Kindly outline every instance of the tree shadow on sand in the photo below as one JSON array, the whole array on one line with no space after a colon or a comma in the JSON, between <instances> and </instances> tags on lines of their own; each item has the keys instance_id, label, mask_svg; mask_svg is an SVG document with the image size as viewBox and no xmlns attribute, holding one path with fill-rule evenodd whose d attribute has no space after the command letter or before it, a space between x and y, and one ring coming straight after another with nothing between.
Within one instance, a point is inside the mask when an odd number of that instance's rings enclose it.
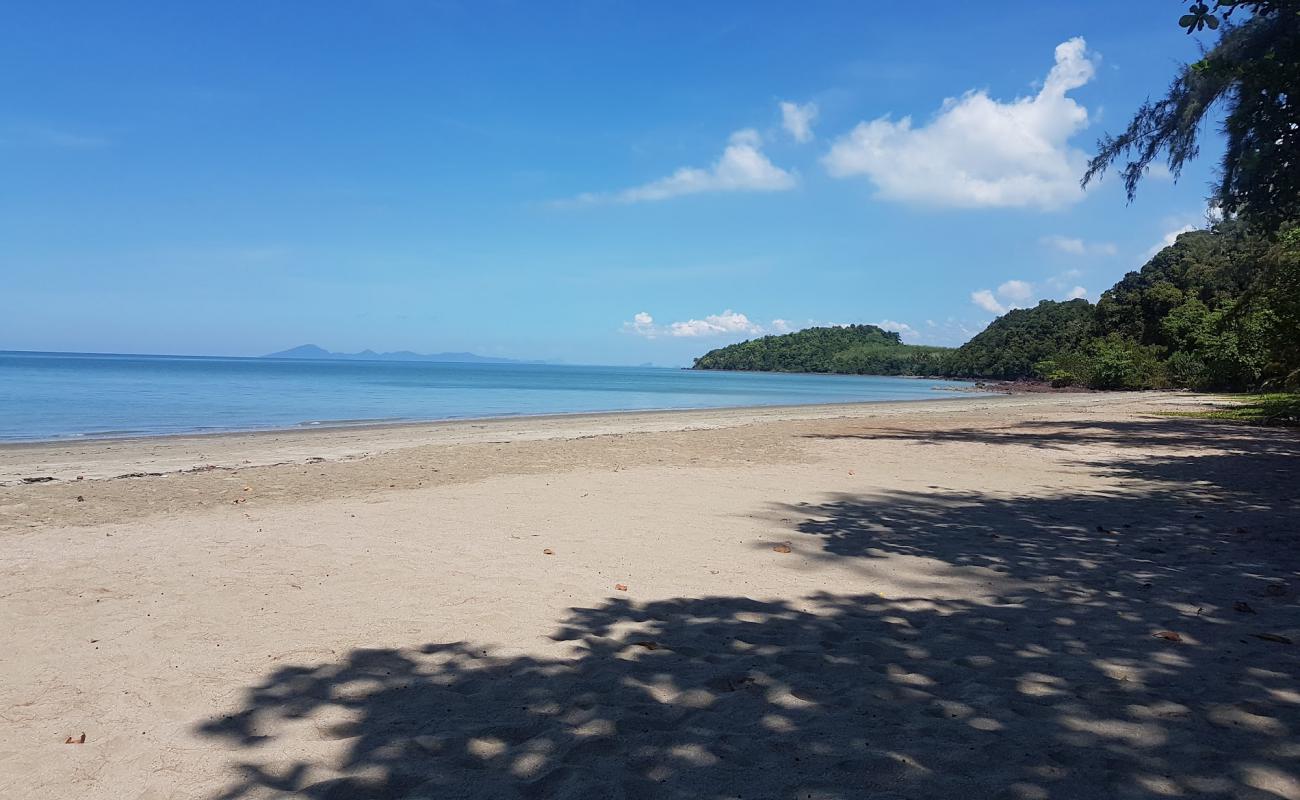
<instances>
[{"instance_id":1,"label":"tree shadow on sand","mask_svg":"<svg viewBox=\"0 0 1300 800\"><path fill-rule=\"evenodd\" d=\"M468 642L352 651L337 661L278 669L250 690L231 714L201 722L200 731L226 746L243 775L221 798L1004 798L1223 797L1276 800L1300 795L1300 648L1284 640L1300 638L1295 507L1246 473L1266 467L1295 480L1295 461L1278 461L1279 451L1240 451L1100 464L1130 478L1127 492L1020 499L948 492L833 497L824 503L776 506L800 552L831 559L923 558L988 580L988 595L961 599L823 593L787 602L724 596L637 603L622 599L572 611L552 636L575 647L572 657L496 657ZM1189 488L1183 482L1189 469L1207 482Z\"/></svg>"}]
</instances>

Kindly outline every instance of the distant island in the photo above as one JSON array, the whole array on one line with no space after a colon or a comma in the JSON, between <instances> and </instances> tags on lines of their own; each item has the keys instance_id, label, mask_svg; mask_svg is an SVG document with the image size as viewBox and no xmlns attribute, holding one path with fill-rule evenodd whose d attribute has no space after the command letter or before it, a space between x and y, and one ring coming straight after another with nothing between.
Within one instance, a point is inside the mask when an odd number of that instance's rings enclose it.
<instances>
[{"instance_id":1,"label":"distant island","mask_svg":"<svg viewBox=\"0 0 1300 800\"><path fill-rule=\"evenodd\" d=\"M902 344L900 333L888 331L874 325L849 325L836 327L815 327L787 334L766 336L713 350L695 359L692 369L922 376L943 374L951 348Z\"/></svg>"},{"instance_id":2,"label":"distant island","mask_svg":"<svg viewBox=\"0 0 1300 800\"><path fill-rule=\"evenodd\" d=\"M448 352L429 354L423 354L410 351L378 352L367 350L356 353L342 353L328 351L314 344L305 344L290 349L261 356L261 358L272 359L348 360L465 363L538 363L512 359L483 356L467 352Z\"/></svg>"}]
</instances>

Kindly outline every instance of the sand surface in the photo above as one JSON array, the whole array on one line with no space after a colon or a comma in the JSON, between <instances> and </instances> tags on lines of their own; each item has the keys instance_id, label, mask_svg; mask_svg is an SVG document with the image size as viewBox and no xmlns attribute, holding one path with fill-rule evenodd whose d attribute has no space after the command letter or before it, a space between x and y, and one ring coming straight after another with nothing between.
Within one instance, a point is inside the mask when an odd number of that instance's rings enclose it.
<instances>
[{"instance_id":1,"label":"sand surface","mask_svg":"<svg viewBox=\"0 0 1300 800\"><path fill-rule=\"evenodd\" d=\"M560 417L333 430L0 447L0 798L23 798L978 798L1300 798L1300 438L1297 433L1158 416L1152 412L1202 399L1167 395L1045 395L902 404Z\"/></svg>"}]
</instances>

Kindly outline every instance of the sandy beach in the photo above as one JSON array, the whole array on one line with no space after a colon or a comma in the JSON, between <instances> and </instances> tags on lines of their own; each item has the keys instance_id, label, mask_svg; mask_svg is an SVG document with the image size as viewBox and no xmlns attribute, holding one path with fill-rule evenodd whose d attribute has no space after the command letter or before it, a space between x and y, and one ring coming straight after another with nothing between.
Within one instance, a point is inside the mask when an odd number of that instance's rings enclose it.
<instances>
[{"instance_id":1,"label":"sandy beach","mask_svg":"<svg viewBox=\"0 0 1300 800\"><path fill-rule=\"evenodd\" d=\"M967 398L915 403L589 415L0 447L0 798L891 798L1300 798L1300 437L1295 432L1160 416L1206 399L1174 394L1068 394Z\"/></svg>"}]
</instances>

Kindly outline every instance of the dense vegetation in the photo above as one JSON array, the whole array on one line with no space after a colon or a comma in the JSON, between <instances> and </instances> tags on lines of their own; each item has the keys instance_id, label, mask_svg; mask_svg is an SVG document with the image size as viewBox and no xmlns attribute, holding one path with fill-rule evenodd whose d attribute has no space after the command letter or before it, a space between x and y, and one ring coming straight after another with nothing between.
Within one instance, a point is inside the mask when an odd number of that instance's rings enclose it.
<instances>
[{"instance_id":1,"label":"dense vegetation","mask_svg":"<svg viewBox=\"0 0 1300 800\"><path fill-rule=\"evenodd\" d=\"M963 377L1042 378L1059 385L1080 385L1110 389L1168 388L1235 389L1295 385L1300 377L1300 228L1291 228L1275 238L1253 233L1241 222L1223 222L1210 230L1187 233L1103 294L1096 306L1078 300L1065 303L1044 302L1035 308L1011 311L951 355L948 373Z\"/></svg>"},{"instance_id":2,"label":"dense vegetation","mask_svg":"<svg viewBox=\"0 0 1300 800\"><path fill-rule=\"evenodd\" d=\"M1034 379L1104 389L1178 388L1239 390L1300 385L1300 226L1290 226L1277 235L1264 236L1238 221L1226 221L1208 230L1188 233L1106 291L1095 305L1085 300L1043 301L1033 308L1013 310L992 322L987 329L956 350L902 344L899 334L871 325L814 328L779 336L768 336L714 350L695 360L696 369L900 375L924 375L1011 380Z\"/></svg>"},{"instance_id":3,"label":"dense vegetation","mask_svg":"<svg viewBox=\"0 0 1300 800\"><path fill-rule=\"evenodd\" d=\"M1225 146L1212 192L1213 202L1228 216L1238 216L1263 232L1276 232L1285 222L1300 220L1300 56L1300 0L1218 0L1212 7L1204 1L1195 2L1178 22L1189 34L1207 29L1218 32L1217 42L1202 51L1200 60L1180 67L1162 99L1144 102L1123 133L1103 137L1084 177L1084 185L1122 163L1121 171L1130 201L1152 162L1162 155L1176 179L1186 162L1198 157L1200 140L1214 111L1221 115Z\"/></svg>"},{"instance_id":4,"label":"dense vegetation","mask_svg":"<svg viewBox=\"0 0 1300 800\"><path fill-rule=\"evenodd\" d=\"M903 344L898 333L886 331L874 325L852 325L841 327L815 327L789 334L768 336L712 350L695 360L693 369L891 375L937 375L944 371L949 348L917 346Z\"/></svg>"},{"instance_id":5,"label":"dense vegetation","mask_svg":"<svg viewBox=\"0 0 1300 800\"><path fill-rule=\"evenodd\" d=\"M991 323L988 328L947 358L943 373L957 376L1011 380L1037 376L1036 365L1061 353L1076 350L1088 338L1095 308L1087 300L1079 299L1065 302L1043 301L1035 308L1013 310Z\"/></svg>"}]
</instances>

